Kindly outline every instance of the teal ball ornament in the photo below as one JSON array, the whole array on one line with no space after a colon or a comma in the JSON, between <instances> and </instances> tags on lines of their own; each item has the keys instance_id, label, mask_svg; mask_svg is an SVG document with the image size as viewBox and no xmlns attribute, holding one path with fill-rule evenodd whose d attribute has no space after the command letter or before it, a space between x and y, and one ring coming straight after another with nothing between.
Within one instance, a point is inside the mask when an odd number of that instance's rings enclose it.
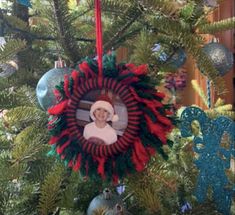
<instances>
[{"instance_id":1,"label":"teal ball ornament","mask_svg":"<svg viewBox=\"0 0 235 215\"><path fill-rule=\"evenodd\" d=\"M101 194L97 196L91 201L87 210L87 215L92 215L97 211L100 209L104 209L106 210L105 213L106 213L111 210L113 210L118 204L122 209L123 207L123 202L121 198L118 195L111 192L110 189L106 188L105 188L102 194Z\"/></svg>"},{"instance_id":2,"label":"teal ball ornament","mask_svg":"<svg viewBox=\"0 0 235 215\"><path fill-rule=\"evenodd\" d=\"M219 43L213 42L205 45L202 49L207 56L208 56L216 70L217 70L220 76L223 76L229 72L232 68L234 61L232 52L227 48L223 45Z\"/></svg>"},{"instance_id":3,"label":"teal ball ornament","mask_svg":"<svg viewBox=\"0 0 235 215\"><path fill-rule=\"evenodd\" d=\"M72 71L72 69L64 67L60 67L62 68L54 68L45 73L41 78L38 83L36 89L36 93L37 99L40 105L43 110L47 110L50 107L55 105L56 103L56 98L54 94L54 90L56 86L57 85L58 85L64 80L64 76L66 75L70 75Z\"/></svg>"}]
</instances>

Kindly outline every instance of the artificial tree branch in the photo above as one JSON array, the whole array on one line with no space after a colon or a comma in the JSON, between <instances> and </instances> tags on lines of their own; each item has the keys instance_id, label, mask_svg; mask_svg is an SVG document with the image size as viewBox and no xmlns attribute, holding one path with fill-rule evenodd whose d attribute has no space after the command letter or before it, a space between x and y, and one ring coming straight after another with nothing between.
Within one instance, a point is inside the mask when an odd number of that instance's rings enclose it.
<instances>
[{"instance_id":1,"label":"artificial tree branch","mask_svg":"<svg viewBox=\"0 0 235 215\"><path fill-rule=\"evenodd\" d=\"M58 26L59 36L59 40L66 54L73 63L77 62L81 57L79 53L79 48L76 40L73 33L72 34L71 23L69 17L67 2L60 0L53 0L54 9L55 17Z\"/></svg>"},{"instance_id":2,"label":"artificial tree branch","mask_svg":"<svg viewBox=\"0 0 235 215\"><path fill-rule=\"evenodd\" d=\"M105 43L103 47L105 51L106 51L112 48L114 43L115 43L115 41L120 39L121 35L123 35L126 31L137 19L138 18L141 16L141 13L136 14L129 22L128 22L117 32L116 33L109 41Z\"/></svg>"},{"instance_id":3,"label":"artificial tree branch","mask_svg":"<svg viewBox=\"0 0 235 215\"><path fill-rule=\"evenodd\" d=\"M0 20L2 20L5 25L13 32L21 33L24 37L25 39L30 41L37 40L43 40L47 41L50 40L54 41L58 39L56 37L48 36L44 36L38 35L33 33L19 28L15 26L14 26L10 23L4 17L3 12L0 8ZM94 39L84 38L80 37L82 38L76 38L77 41L87 42L91 42L92 43L96 41Z\"/></svg>"},{"instance_id":4,"label":"artificial tree branch","mask_svg":"<svg viewBox=\"0 0 235 215\"><path fill-rule=\"evenodd\" d=\"M235 24L235 17L230 17L232 18L229 18L215 22L206 24L201 26L199 26L198 31L199 33L206 34L212 34L227 30L230 30L234 28Z\"/></svg>"}]
</instances>

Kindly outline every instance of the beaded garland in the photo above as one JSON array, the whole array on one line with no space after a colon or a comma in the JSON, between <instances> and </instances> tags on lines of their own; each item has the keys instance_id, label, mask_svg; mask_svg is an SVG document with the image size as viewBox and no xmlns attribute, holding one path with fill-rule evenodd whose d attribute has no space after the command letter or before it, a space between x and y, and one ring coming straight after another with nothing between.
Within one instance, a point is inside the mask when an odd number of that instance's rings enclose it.
<instances>
[{"instance_id":1,"label":"beaded garland","mask_svg":"<svg viewBox=\"0 0 235 215\"><path fill-rule=\"evenodd\" d=\"M112 180L116 181L121 178L130 173L143 170L151 157L157 150L164 158L168 158L161 147L166 144L172 145L172 141L168 140L167 135L173 128L171 113L166 105L161 102L165 96L155 89L155 85L147 74L147 65L136 66L132 64L124 64L116 65L115 54L110 54L103 57L103 78L99 80L97 60L93 59L87 58L79 64L77 69L72 72L71 77L65 76L64 82L57 86L55 91L58 102L54 107L47 109L50 116L48 126L51 137L49 143L53 147L50 153L59 155L66 163L71 168L75 171L79 171L85 175L92 177L100 176L104 179ZM123 135L118 138L118 141L110 145L99 145L85 140L78 126L76 115L76 111L80 101L87 92L104 89L111 90L120 97L127 109L128 115L128 124Z\"/></svg>"}]
</instances>

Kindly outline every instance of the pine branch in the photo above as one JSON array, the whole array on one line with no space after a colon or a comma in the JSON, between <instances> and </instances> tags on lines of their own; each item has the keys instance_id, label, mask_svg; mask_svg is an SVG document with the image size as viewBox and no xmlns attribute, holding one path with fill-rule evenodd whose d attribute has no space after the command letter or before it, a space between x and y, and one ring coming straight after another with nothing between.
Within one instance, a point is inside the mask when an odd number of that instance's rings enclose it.
<instances>
[{"instance_id":1,"label":"pine branch","mask_svg":"<svg viewBox=\"0 0 235 215\"><path fill-rule=\"evenodd\" d=\"M40 154L45 147L45 143L46 143L48 139L45 134L47 133L45 128L40 128L34 125L27 127L20 132L16 137L14 141L14 145L12 151L12 157L11 162L16 165L17 165L23 162L26 163L37 160L40 155Z\"/></svg>"},{"instance_id":2,"label":"pine branch","mask_svg":"<svg viewBox=\"0 0 235 215\"><path fill-rule=\"evenodd\" d=\"M209 117L213 119L218 117L221 116L225 116L232 119L233 120L235 120L235 112L233 111L219 111L215 110L211 109L213 110L206 110L206 112L208 116Z\"/></svg>"},{"instance_id":3,"label":"pine branch","mask_svg":"<svg viewBox=\"0 0 235 215\"><path fill-rule=\"evenodd\" d=\"M187 52L193 56L197 63L198 67L208 78L216 86L216 90L218 95L226 93L225 84L223 78L219 75L217 70L214 67L211 61L208 57L202 50L201 48L203 44L202 41L201 36L197 34L190 30L190 28L186 28L179 23L181 22L179 22L162 17L163 18L154 19L154 25L167 35L174 36L175 34L175 40L178 39L179 43ZM164 26L161 24L164 23Z\"/></svg>"},{"instance_id":4,"label":"pine branch","mask_svg":"<svg viewBox=\"0 0 235 215\"><path fill-rule=\"evenodd\" d=\"M142 31L139 36L135 39L133 43L135 48L134 47L133 53L131 59L131 61L135 62L137 64L144 64L148 63L149 65L154 64L155 59L153 59L152 51L151 49L153 46L154 42L155 42L153 37L145 31Z\"/></svg>"},{"instance_id":5,"label":"pine branch","mask_svg":"<svg viewBox=\"0 0 235 215\"><path fill-rule=\"evenodd\" d=\"M145 173L135 174L135 176L132 176L128 177L128 180L127 185L131 192L133 192L138 204L143 207L151 214L155 214L160 211L161 206L162 208L161 201L159 194L160 188L156 186L150 178L150 176L147 180L147 173L145 170ZM141 186L136 186L136 184L141 184ZM160 182L159 185L160 187Z\"/></svg>"},{"instance_id":6,"label":"pine branch","mask_svg":"<svg viewBox=\"0 0 235 215\"><path fill-rule=\"evenodd\" d=\"M47 122L47 117L46 113L39 109L35 107L23 106L18 106L18 107L8 110L8 112L6 114L6 121L10 127L13 126L14 126L19 129L20 128L24 128L34 123L38 125L45 125Z\"/></svg>"},{"instance_id":7,"label":"pine branch","mask_svg":"<svg viewBox=\"0 0 235 215\"><path fill-rule=\"evenodd\" d=\"M78 48L74 35L73 30L71 27L72 22L68 10L67 2L62 0L53 0L54 7L54 11L56 20L58 27L59 34L59 38L58 38L66 54L72 62L76 62L80 59L80 55L78 51L79 50L79 46Z\"/></svg>"},{"instance_id":8,"label":"pine branch","mask_svg":"<svg viewBox=\"0 0 235 215\"><path fill-rule=\"evenodd\" d=\"M114 43L115 45L115 40L119 39L120 41L120 37L126 32L124 31L127 31L130 26L139 18L141 14L136 14L136 16L135 16L122 27L119 31L115 33L111 39L103 45L105 51L106 50L110 50L113 46Z\"/></svg>"},{"instance_id":9,"label":"pine branch","mask_svg":"<svg viewBox=\"0 0 235 215\"><path fill-rule=\"evenodd\" d=\"M194 11L195 13L195 8L196 4L193 0L192 2L190 2L183 7L180 11L180 17L181 17L185 20L187 21L191 19L193 19L194 15L195 17Z\"/></svg>"},{"instance_id":10,"label":"pine branch","mask_svg":"<svg viewBox=\"0 0 235 215\"><path fill-rule=\"evenodd\" d=\"M135 40L136 36L139 35L139 34L143 28L142 26L136 26L132 25L129 30L122 35L118 38L116 39L112 45L112 47L115 51L116 50L120 47L124 45L124 47L126 43L127 44L131 45L130 42L134 40Z\"/></svg>"},{"instance_id":11,"label":"pine branch","mask_svg":"<svg viewBox=\"0 0 235 215\"><path fill-rule=\"evenodd\" d=\"M181 5L175 1L169 0L138 0L139 4L141 4L144 9L145 7L147 11L145 12L149 13L150 11L153 13L157 11L159 13L164 14L164 16L170 17L174 19L178 18L179 16L179 9L183 6Z\"/></svg>"},{"instance_id":12,"label":"pine branch","mask_svg":"<svg viewBox=\"0 0 235 215\"><path fill-rule=\"evenodd\" d=\"M48 36L37 34L31 31L31 33L29 27L28 28L27 23L23 22L22 20L18 18L13 16L9 16L1 15L1 8L0 10L0 20L2 20L7 27L13 32L18 32L22 34L26 40L32 41L35 40L42 40L46 41L50 40L54 41L58 39L57 38L52 36ZM94 40L92 39L80 37L75 37L77 41L88 42L94 42Z\"/></svg>"},{"instance_id":13,"label":"pine branch","mask_svg":"<svg viewBox=\"0 0 235 215\"><path fill-rule=\"evenodd\" d=\"M108 28L106 30L104 33L104 41L106 41L103 46L106 51L111 49L114 47L118 47L118 43L120 46L120 40L122 43L132 36L137 34L137 32L141 30L141 28L133 25L139 20L143 13L142 9L140 8L138 4L134 3L130 6L125 9L123 14L119 14L115 19L115 20L112 25ZM134 26L133 29L130 27ZM134 34L129 33L131 32Z\"/></svg>"},{"instance_id":14,"label":"pine branch","mask_svg":"<svg viewBox=\"0 0 235 215\"><path fill-rule=\"evenodd\" d=\"M5 25L10 26L17 26L17 29L24 31L29 31L29 28L28 23L25 22L21 19L15 16L12 16L11 14L11 16L3 14L2 18L0 15L0 17L4 23Z\"/></svg>"},{"instance_id":15,"label":"pine branch","mask_svg":"<svg viewBox=\"0 0 235 215\"><path fill-rule=\"evenodd\" d=\"M61 166L58 165L55 169L50 172L45 179L45 180L41 187L40 191L41 193L39 201L38 209L40 213L40 215L47 215L53 213L57 207L57 204L61 197L60 198L61 189L61 185L63 180L64 170Z\"/></svg>"},{"instance_id":16,"label":"pine branch","mask_svg":"<svg viewBox=\"0 0 235 215\"><path fill-rule=\"evenodd\" d=\"M197 80L192 80L191 83L193 87L193 88L198 94L202 100L204 104L208 107L207 97L206 96L202 89L198 84Z\"/></svg>"},{"instance_id":17,"label":"pine branch","mask_svg":"<svg viewBox=\"0 0 235 215\"><path fill-rule=\"evenodd\" d=\"M198 27L200 28L198 29L199 33L204 34L212 34L223 31L230 30L230 29L234 29L235 23L235 17L230 18L226 19L220 21L211 23L210 24L206 24Z\"/></svg>"},{"instance_id":18,"label":"pine branch","mask_svg":"<svg viewBox=\"0 0 235 215\"><path fill-rule=\"evenodd\" d=\"M126 15L126 18L130 19L129 18L128 14L126 14L126 10L135 4L136 4L136 2L132 0L114 1L116 0L102 0L102 15L111 14L115 16L121 16ZM94 1L92 0L88 0L87 3L89 10L91 10L93 11L95 7Z\"/></svg>"},{"instance_id":19,"label":"pine branch","mask_svg":"<svg viewBox=\"0 0 235 215\"><path fill-rule=\"evenodd\" d=\"M16 53L23 50L26 46L26 42L25 40L17 39L13 39L9 40L4 46L3 49L0 49L0 63L3 63L9 60L11 60L14 55L16 55Z\"/></svg>"},{"instance_id":20,"label":"pine branch","mask_svg":"<svg viewBox=\"0 0 235 215\"><path fill-rule=\"evenodd\" d=\"M6 109L13 108L19 106L24 106L26 105L31 106L35 106L37 105L36 96L32 88L25 86L23 86L18 89L14 90L12 88L8 89L4 89L1 91L0 92L0 109Z\"/></svg>"},{"instance_id":21,"label":"pine branch","mask_svg":"<svg viewBox=\"0 0 235 215\"><path fill-rule=\"evenodd\" d=\"M218 98L213 108L205 111L207 113L208 117L213 118L213 119L219 116L226 116L234 120L235 118L235 111L233 109L233 105L231 104L225 104L223 100L220 98Z\"/></svg>"}]
</instances>

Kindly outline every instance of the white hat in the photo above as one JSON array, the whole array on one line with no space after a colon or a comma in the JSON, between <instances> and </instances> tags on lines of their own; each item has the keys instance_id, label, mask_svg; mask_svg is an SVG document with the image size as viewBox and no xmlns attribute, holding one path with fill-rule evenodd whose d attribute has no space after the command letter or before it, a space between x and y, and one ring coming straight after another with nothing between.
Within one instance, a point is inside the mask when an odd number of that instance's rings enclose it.
<instances>
[{"instance_id":1,"label":"white hat","mask_svg":"<svg viewBox=\"0 0 235 215\"><path fill-rule=\"evenodd\" d=\"M118 121L119 118L117 114L115 114L114 107L111 100L108 96L104 95L100 95L102 96L99 96L95 103L92 104L90 111L90 116L94 122L95 118L96 119L94 115L94 111L99 108L102 108L108 111L109 112L109 116L106 121L110 121L114 122Z\"/></svg>"}]
</instances>

